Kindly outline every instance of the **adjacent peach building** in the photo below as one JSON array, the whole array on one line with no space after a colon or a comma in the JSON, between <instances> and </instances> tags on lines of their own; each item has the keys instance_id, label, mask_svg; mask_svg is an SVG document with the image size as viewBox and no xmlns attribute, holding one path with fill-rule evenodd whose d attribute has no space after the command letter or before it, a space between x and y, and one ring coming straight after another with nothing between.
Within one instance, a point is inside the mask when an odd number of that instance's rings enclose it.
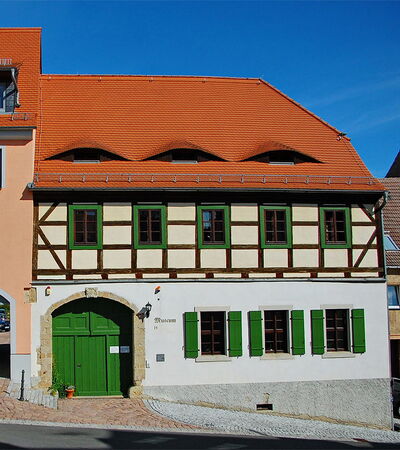
<instances>
[{"instance_id":1,"label":"adjacent peach building","mask_svg":"<svg viewBox=\"0 0 400 450\"><path fill-rule=\"evenodd\" d=\"M33 293L31 289L32 233L33 208L32 193L26 188L33 176L36 129L38 120L39 79L41 70L40 29L0 29L0 145L1 161L0 206L2 213L0 225L0 251L1 259L0 282L0 296L10 303L11 317L11 377L19 381L23 368L28 375L30 371L31 336L31 307L30 303Z\"/></svg>"}]
</instances>

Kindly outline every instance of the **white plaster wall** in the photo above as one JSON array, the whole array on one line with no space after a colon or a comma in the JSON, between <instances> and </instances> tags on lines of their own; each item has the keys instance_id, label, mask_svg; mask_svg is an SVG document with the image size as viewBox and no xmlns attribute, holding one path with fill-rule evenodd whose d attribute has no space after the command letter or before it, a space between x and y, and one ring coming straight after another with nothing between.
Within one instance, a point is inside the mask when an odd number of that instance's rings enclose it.
<instances>
[{"instance_id":1,"label":"white plaster wall","mask_svg":"<svg viewBox=\"0 0 400 450\"><path fill-rule=\"evenodd\" d=\"M286 249L264 249L264 267L288 267L288 250Z\"/></svg>"},{"instance_id":2,"label":"white plaster wall","mask_svg":"<svg viewBox=\"0 0 400 450\"><path fill-rule=\"evenodd\" d=\"M231 250L231 260L233 268L251 268L258 267L258 250L252 250L243 249L239 250Z\"/></svg>"},{"instance_id":3,"label":"white plaster wall","mask_svg":"<svg viewBox=\"0 0 400 450\"><path fill-rule=\"evenodd\" d=\"M195 268L195 250L187 249L177 249L175 250L168 250L168 267L173 268Z\"/></svg>"},{"instance_id":4,"label":"white plaster wall","mask_svg":"<svg viewBox=\"0 0 400 450\"><path fill-rule=\"evenodd\" d=\"M60 268L52 255L49 250L38 250L38 269L60 269ZM64 265L65 267L66 261L66 251L64 250L55 250L55 252L60 259L61 261Z\"/></svg>"},{"instance_id":5,"label":"white plaster wall","mask_svg":"<svg viewBox=\"0 0 400 450\"><path fill-rule=\"evenodd\" d=\"M325 249L324 252L324 266L327 267L348 267L347 249Z\"/></svg>"},{"instance_id":6,"label":"white plaster wall","mask_svg":"<svg viewBox=\"0 0 400 450\"><path fill-rule=\"evenodd\" d=\"M37 287L38 302L32 305L32 355L36 355L36 351L40 344L40 318L52 304L78 292L83 292L86 287L96 287L101 291L107 291L124 298L140 309L148 300L153 306L150 317L145 320L145 347L147 365L144 386L175 385L295 381L389 378L388 347L387 343L388 329L385 283L355 283L343 281L287 281L283 280L255 281L244 280L209 282L205 280L200 282L164 280L148 281L140 280L140 282L124 283L91 283L76 285L69 283L52 285L51 296L44 296L45 285ZM224 362L197 362L193 359L184 359L183 316L184 311L194 311L196 307L211 307L226 306L232 311L242 311L243 356ZM276 307L291 307L305 310L305 332L306 354L287 360L268 360L249 356L248 325L247 312L268 305ZM311 337L310 310L330 305L365 309L366 327L366 354L350 354L348 358L326 358L311 354ZM156 323L154 318L175 319L176 323ZM32 375L36 376L38 369L35 358L32 358ZM157 353L165 353L165 362L156 362ZM154 290L159 284L162 289L154 296Z\"/></svg>"},{"instance_id":7,"label":"white plaster wall","mask_svg":"<svg viewBox=\"0 0 400 450\"><path fill-rule=\"evenodd\" d=\"M64 226L48 226L42 225L41 228L46 237L52 245L65 245L67 241L67 228ZM38 236L39 245L44 243L42 240L40 236Z\"/></svg>"},{"instance_id":8,"label":"white plaster wall","mask_svg":"<svg viewBox=\"0 0 400 450\"><path fill-rule=\"evenodd\" d=\"M231 244L253 244L258 245L258 226L235 226L231 225Z\"/></svg>"},{"instance_id":9,"label":"white plaster wall","mask_svg":"<svg viewBox=\"0 0 400 450\"><path fill-rule=\"evenodd\" d=\"M137 249L137 268L162 268L162 249Z\"/></svg>"},{"instance_id":10,"label":"white plaster wall","mask_svg":"<svg viewBox=\"0 0 400 450\"><path fill-rule=\"evenodd\" d=\"M292 207L292 220L295 221L318 221L318 205L314 204L293 204Z\"/></svg>"},{"instance_id":11,"label":"white plaster wall","mask_svg":"<svg viewBox=\"0 0 400 450\"><path fill-rule=\"evenodd\" d=\"M193 225L168 225L168 244L190 244L195 245L195 237L196 227Z\"/></svg>"},{"instance_id":12,"label":"white plaster wall","mask_svg":"<svg viewBox=\"0 0 400 450\"><path fill-rule=\"evenodd\" d=\"M258 208L257 204L241 204L231 203L231 221L258 221Z\"/></svg>"},{"instance_id":13,"label":"white plaster wall","mask_svg":"<svg viewBox=\"0 0 400 450\"><path fill-rule=\"evenodd\" d=\"M318 267L318 263L319 253L317 249L293 249L293 267Z\"/></svg>"},{"instance_id":14,"label":"white plaster wall","mask_svg":"<svg viewBox=\"0 0 400 450\"><path fill-rule=\"evenodd\" d=\"M366 244L372 235L375 230L375 226L353 226L352 229L352 240L353 244ZM375 237L372 243L376 245L376 239Z\"/></svg>"},{"instance_id":15,"label":"white plaster wall","mask_svg":"<svg viewBox=\"0 0 400 450\"><path fill-rule=\"evenodd\" d=\"M195 203L168 203L167 212L168 216L168 220L172 221L177 220L195 220L196 216L196 210Z\"/></svg>"},{"instance_id":16,"label":"white plaster wall","mask_svg":"<svg viewBox=\"0 0 400 450\"><path fill-rule=\"evenodd\" d=\"M206 268L226 268L226 249L200 249L200 255L201 267Z\"/></svg>"},{"instance_id":17,"label":"white plaster wall","mask_svg":"<svg viewBox=\"0 0 400 450\"><path fill-rule=\"evenodd\" d=\"M103 250L103 264L104 268L131 268L131 251L122 249L118 250Z\"/></svg>"},{"instance_id":18,"label":"white plaster wall","mask_svg":"<svg viewBox=\"0 0 400 450\"><path fill-rule=\"evenodd\" d=\"M97 268L97 250L72 250L72 269L90 269Z\"/></svg>"},{"instance_id":19,"label":"white plaster wall","mask_svg":"<svg viewBox=\"0 0 400 450\"><path fill-rule=\"evenodd\" d=\"M293 244L319 244L319 228L316 226L292 226L292 234Z\"/></svg>"},{"instance_id":20,"label":"white plaster wall","mask_svg":"<svg viewBox=\"0 0 400 450\"><path fill-rule=\"evenodd\" d=\"M67 219L67 208L66 203L60 203L52 212L46 220L57 221L66 221ZM46 203L40 203L39 206L39 218L40 220L43 216L48 210L51 207L52 203Z\"/></svg>"},{"instance_id":21,"label":"white plaster wall","mask_svg":"<svg viewBox=\"0 0 400 450\"><path fill-rule=\"evenodd\" d=\"M352 205L351 210L351 215L352 221L359 222L370 222L370 220L363 210L356 205Z\"/></svg>"},{"instance_id":22,"label":"white plaster wall","mask_svg":"<svg viewBox=\"0 0 400 450\"><path fill-rule=\"evenodd\" d=\"M372 250L368 250L363 259L361 262L359 267L377 267L378 265L378 255L377 250L371 249ZM355 263L357 260L362 251L361 249L354 249L353 252L353 262Z\"/></svg>"},{"instance_id":23,"label":"white plaster wall","mask_svg":"<svg viewBox=\"0 0 400 450\"><path fill-rule=\"evenodd\" d=\"M103 220L108 221L130 221L132 217L132 207L131 203L107 203L107 202L103 204Z\"/></svg>"},{"instance_id":24,"label":"white plaster wall","mask_svg":"<svg viewBox=\"0 0 400 450\"><path fill-rule=\"evenodd\" d=\"M107 245L112 244L125 244L130 245L132 241L132 230L131 226L103 226L103 244Z\"/></svg>"}]
</instances>

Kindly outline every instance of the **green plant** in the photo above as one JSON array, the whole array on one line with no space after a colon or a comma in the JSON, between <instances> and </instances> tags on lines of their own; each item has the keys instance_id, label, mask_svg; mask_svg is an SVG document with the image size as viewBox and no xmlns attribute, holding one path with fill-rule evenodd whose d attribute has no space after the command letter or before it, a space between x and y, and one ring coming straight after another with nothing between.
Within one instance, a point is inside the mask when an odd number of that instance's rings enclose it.
<instances>
[{"instance_id":1,"label":"green plant","mask_svg":"<svg viewBox=\"0 0 400 450\"><path fill-rule=\"evenodd\" d=\"M48 389L53 396L55 392L58 392L59 398L64 398L66 394L65 392L65 388L67 384L63 379L54 364L53 363L52 378L52 384Z\"/></svg>"}]
</instances>

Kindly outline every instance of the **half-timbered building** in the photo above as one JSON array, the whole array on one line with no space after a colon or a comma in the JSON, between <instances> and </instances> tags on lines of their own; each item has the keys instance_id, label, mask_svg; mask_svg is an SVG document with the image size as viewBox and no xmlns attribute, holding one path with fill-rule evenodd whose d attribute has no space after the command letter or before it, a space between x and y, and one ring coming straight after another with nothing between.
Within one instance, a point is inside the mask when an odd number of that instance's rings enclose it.
<instances>
[{"instance_id":1,"label":"half-timbered building","mask_svg":"<svg viewBox=\"0 0 400 450\"><path fill-rule=\"evenodd\" d=\"M284 413L304 414L390 426L386 293L380 209L384 187L366 169L348 137L263 80L235 78L40 74L40 117L36 144L35 171L29 190L33 195L33 285L37 300L31 304L32 324L29 370L34 386L49 387L54 374L76 387L76 395L144 395L171 400L211 403L228 407L265 408Z\"/></svg>"}]
</instances>

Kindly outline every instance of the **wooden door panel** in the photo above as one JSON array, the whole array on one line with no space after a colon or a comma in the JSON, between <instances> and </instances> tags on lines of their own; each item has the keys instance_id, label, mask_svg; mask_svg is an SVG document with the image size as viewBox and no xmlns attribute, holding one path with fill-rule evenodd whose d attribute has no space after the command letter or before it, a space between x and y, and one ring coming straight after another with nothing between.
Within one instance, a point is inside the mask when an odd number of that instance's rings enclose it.
<instances>
[{"instance_id":1,"label":"wooden door panel","mask_svg":"<svg viewBox=\"0 0 400 450\"><path fill-rule=\"evenodd\" d=\"M106 369L105 340L105 336L76 336L76 387L77 395L95 396L100 395L107 395L107 373Z\"/></svg>"},{"instance_id":2,"label":"wooden door panel","mask_svg":"<svg viewBox=\"0 0 400 450\"><path fill-rule=\"evenodd\" d=\"M75 336L53 336L53 349L54 361L53 368L54 374L60 381L66 385L75 385Z\"/></svg>"}]
</instances>

